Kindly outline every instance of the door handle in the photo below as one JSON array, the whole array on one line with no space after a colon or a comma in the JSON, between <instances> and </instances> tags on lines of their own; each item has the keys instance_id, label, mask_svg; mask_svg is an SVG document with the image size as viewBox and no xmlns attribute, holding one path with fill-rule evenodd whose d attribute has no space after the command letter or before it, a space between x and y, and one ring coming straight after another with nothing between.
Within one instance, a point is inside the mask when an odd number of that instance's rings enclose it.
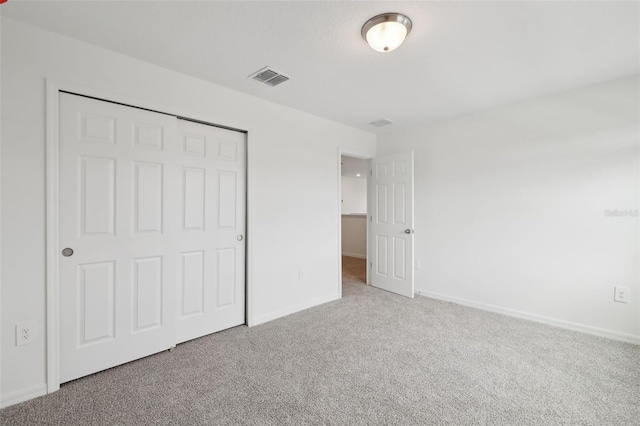
<instances>
[{"instance_id":1,"label":"door handle","mask_svg":"<svg viewBox=\"0 0 640 426\"><path fill-rule=\"evenodd\" d=\"M408 228L404 230L404 233L407 234L412 234L413 232L413 230Z\"/></svg>"},{"instance_id":2,"label":"door handle","mask_svg":"<svg viewBox=\"0 0 640 426\"><path fill-rule=\"evenodd\" d=\"M68 257L72 256L74 252L73 249L69 248L64 248L62 251L62 255L66 257Z\"/></svg>"},{"instance_id":3,"label":"door handle","mask_svg":"<svg viewBox=\"0 0 640 426\"><path fill-rule=\"evenodd\" d=\"M240 241L242 241L244 237L243 238L243 234L242 236L241 234L237 236L237 240Z\"/></svg>"}]
</instances>

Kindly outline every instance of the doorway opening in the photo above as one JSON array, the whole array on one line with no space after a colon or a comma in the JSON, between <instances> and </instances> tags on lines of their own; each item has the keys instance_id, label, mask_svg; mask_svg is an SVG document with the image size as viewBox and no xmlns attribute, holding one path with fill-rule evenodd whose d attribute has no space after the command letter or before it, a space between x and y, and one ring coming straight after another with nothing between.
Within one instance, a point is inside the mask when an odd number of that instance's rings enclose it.
<instances>
[{"instance_id":1,"label":"doorway opening","mask_svg":"<svg viewBox=\"0 0 640 426\"><path fill-rule=\"evenodd\" d=\"M368 225L368 184L370 172L370 160L346 155L341 155L340 211L341 215L341 251L342 273L342 286L349 285L366 285L368 281L367 241Z\"/></svg>"}]
</instances>

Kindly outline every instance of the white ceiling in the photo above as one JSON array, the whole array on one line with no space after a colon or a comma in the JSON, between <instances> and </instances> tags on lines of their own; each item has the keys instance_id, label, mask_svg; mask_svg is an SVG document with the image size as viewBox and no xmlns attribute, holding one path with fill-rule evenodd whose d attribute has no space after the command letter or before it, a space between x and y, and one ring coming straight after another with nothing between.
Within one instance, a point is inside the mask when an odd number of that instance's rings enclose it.
<instances>
[{"instance_id":1,"label":"white ceiling","mask_svg":"<svg viewBox=\"0 0 640 426\"><path fill-rule=\"evenodd\" d=\"M133 1L46 1L10 0L1 6L2 15L79 39L171 69L372 132L388 132L503 104L639 73L639 2L582 1L472 2L445 1L383 2L357 1ZM369 17L388 11L402 12L413 20L413 30L402 47L388 54L378 53L369 48L360 35L360 28ZM259 83L246 76L267 65L291 77L290 81L274 88ZM395 125L376 128L367 123L382 118L390 119Z\"/></svg>"},{"instance_id":2,"label":"white ceiling","mask_svg":"<svg viewBox=\"0 0 640 426\"><path fill-rule=\"evenodd\" d=\"M367 178L369 169L369 160L343 155L341 157L341 175L344 177L351 177L365 179Z\"/></svg>"}]
</instances>

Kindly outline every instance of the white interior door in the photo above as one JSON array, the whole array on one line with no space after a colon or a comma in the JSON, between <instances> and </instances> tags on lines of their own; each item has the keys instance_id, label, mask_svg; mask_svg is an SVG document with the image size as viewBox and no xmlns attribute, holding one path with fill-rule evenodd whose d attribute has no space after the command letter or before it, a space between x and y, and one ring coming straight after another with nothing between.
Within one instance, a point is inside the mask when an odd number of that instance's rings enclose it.
<instances>
[{"instance_id":1,"label":"white interior door","mask_svg":"<svg viewBox=\"0 0 640 426\"><path fill-rule=\"evenodd\" d=\"M176 117L67 94L61 93L59 115L59 197L60 285L59 300L60 322L60 381L64 382L167 349L175 343L175 304L173 291L177 274L177 240L180 170L180 155L176 142Z\"/></svg>"},{"instance_id":2,"label":"white interior door","mask_svg":"<svg viewBox=\"0 0 640 426\"><path fill-rule=\"evenodd\" d=\"M372 167L370 205L370 228L371 284L376 287L408 297L414 298L413 252L414 246L414 202L413 151L372 159Z\"/></svg>"},{"instance_id":3,"label":"white interior door","mask_svg":"<svg viewBox=\"0 0 640 426\"><path fill-rule=\"evenodd\" d=\"M242 133L179 119L178 128L181 151L180 223L179 246L179 270L177 342L181 342L245 323L245 165L246 135Z\"/></svg>"}]
</instances>

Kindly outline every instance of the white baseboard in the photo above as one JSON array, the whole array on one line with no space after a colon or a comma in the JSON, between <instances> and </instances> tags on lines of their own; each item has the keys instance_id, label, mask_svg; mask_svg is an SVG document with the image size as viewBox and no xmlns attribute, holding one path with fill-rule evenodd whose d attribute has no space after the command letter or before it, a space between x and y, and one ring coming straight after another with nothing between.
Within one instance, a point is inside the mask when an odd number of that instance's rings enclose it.
<instances>
[{"instance_id":1,"label":"white baseboard","mask_svg":"<svg viewBox=\"0 0 640 426\"><path fill-rule=\"evenodd\" d=\"M47 387L45 383L35 385L31 386L24 389L13 391L2 395L0 399L0 407L4 408L22 402L47 394Z\"/></svg>"},{"instance_id":2,"label":"white baseboard","mask_svg":"<svg viewBox=\"0 0 640 426\"><path fill-rule=\"evenodd\" d=\"M357 254L353 253L342 252L343 257L344 256L357 258L366 259L366 255L361 254Z\"/></svg>"},{"instance_id":3,"label":"white baseboard","mask_svg":"<svg viewBox=\"0 0 640 426\"><path fill-rule=\"evenodd\" d=\"M256 317L249 326L254 326L268 322L288 315L302 311L306 309L310 308L339 299L339 295L331 295L306 302L296 305L288 307L284 309Z\"/></svg>"},{"instance_id":4,"label":"white baseboard","mask_svg":"<svg viewBox=\"0 0 640 426\"><path fill-rule=\"evenodd\" d=\"M509 316L532 321L561 328L616 340L640 345L640 336L592 326L544 316L502 307L446 295L423 290L416 289L416 294L420 296L441 300Z\"/></svg>"}]
</instances>

